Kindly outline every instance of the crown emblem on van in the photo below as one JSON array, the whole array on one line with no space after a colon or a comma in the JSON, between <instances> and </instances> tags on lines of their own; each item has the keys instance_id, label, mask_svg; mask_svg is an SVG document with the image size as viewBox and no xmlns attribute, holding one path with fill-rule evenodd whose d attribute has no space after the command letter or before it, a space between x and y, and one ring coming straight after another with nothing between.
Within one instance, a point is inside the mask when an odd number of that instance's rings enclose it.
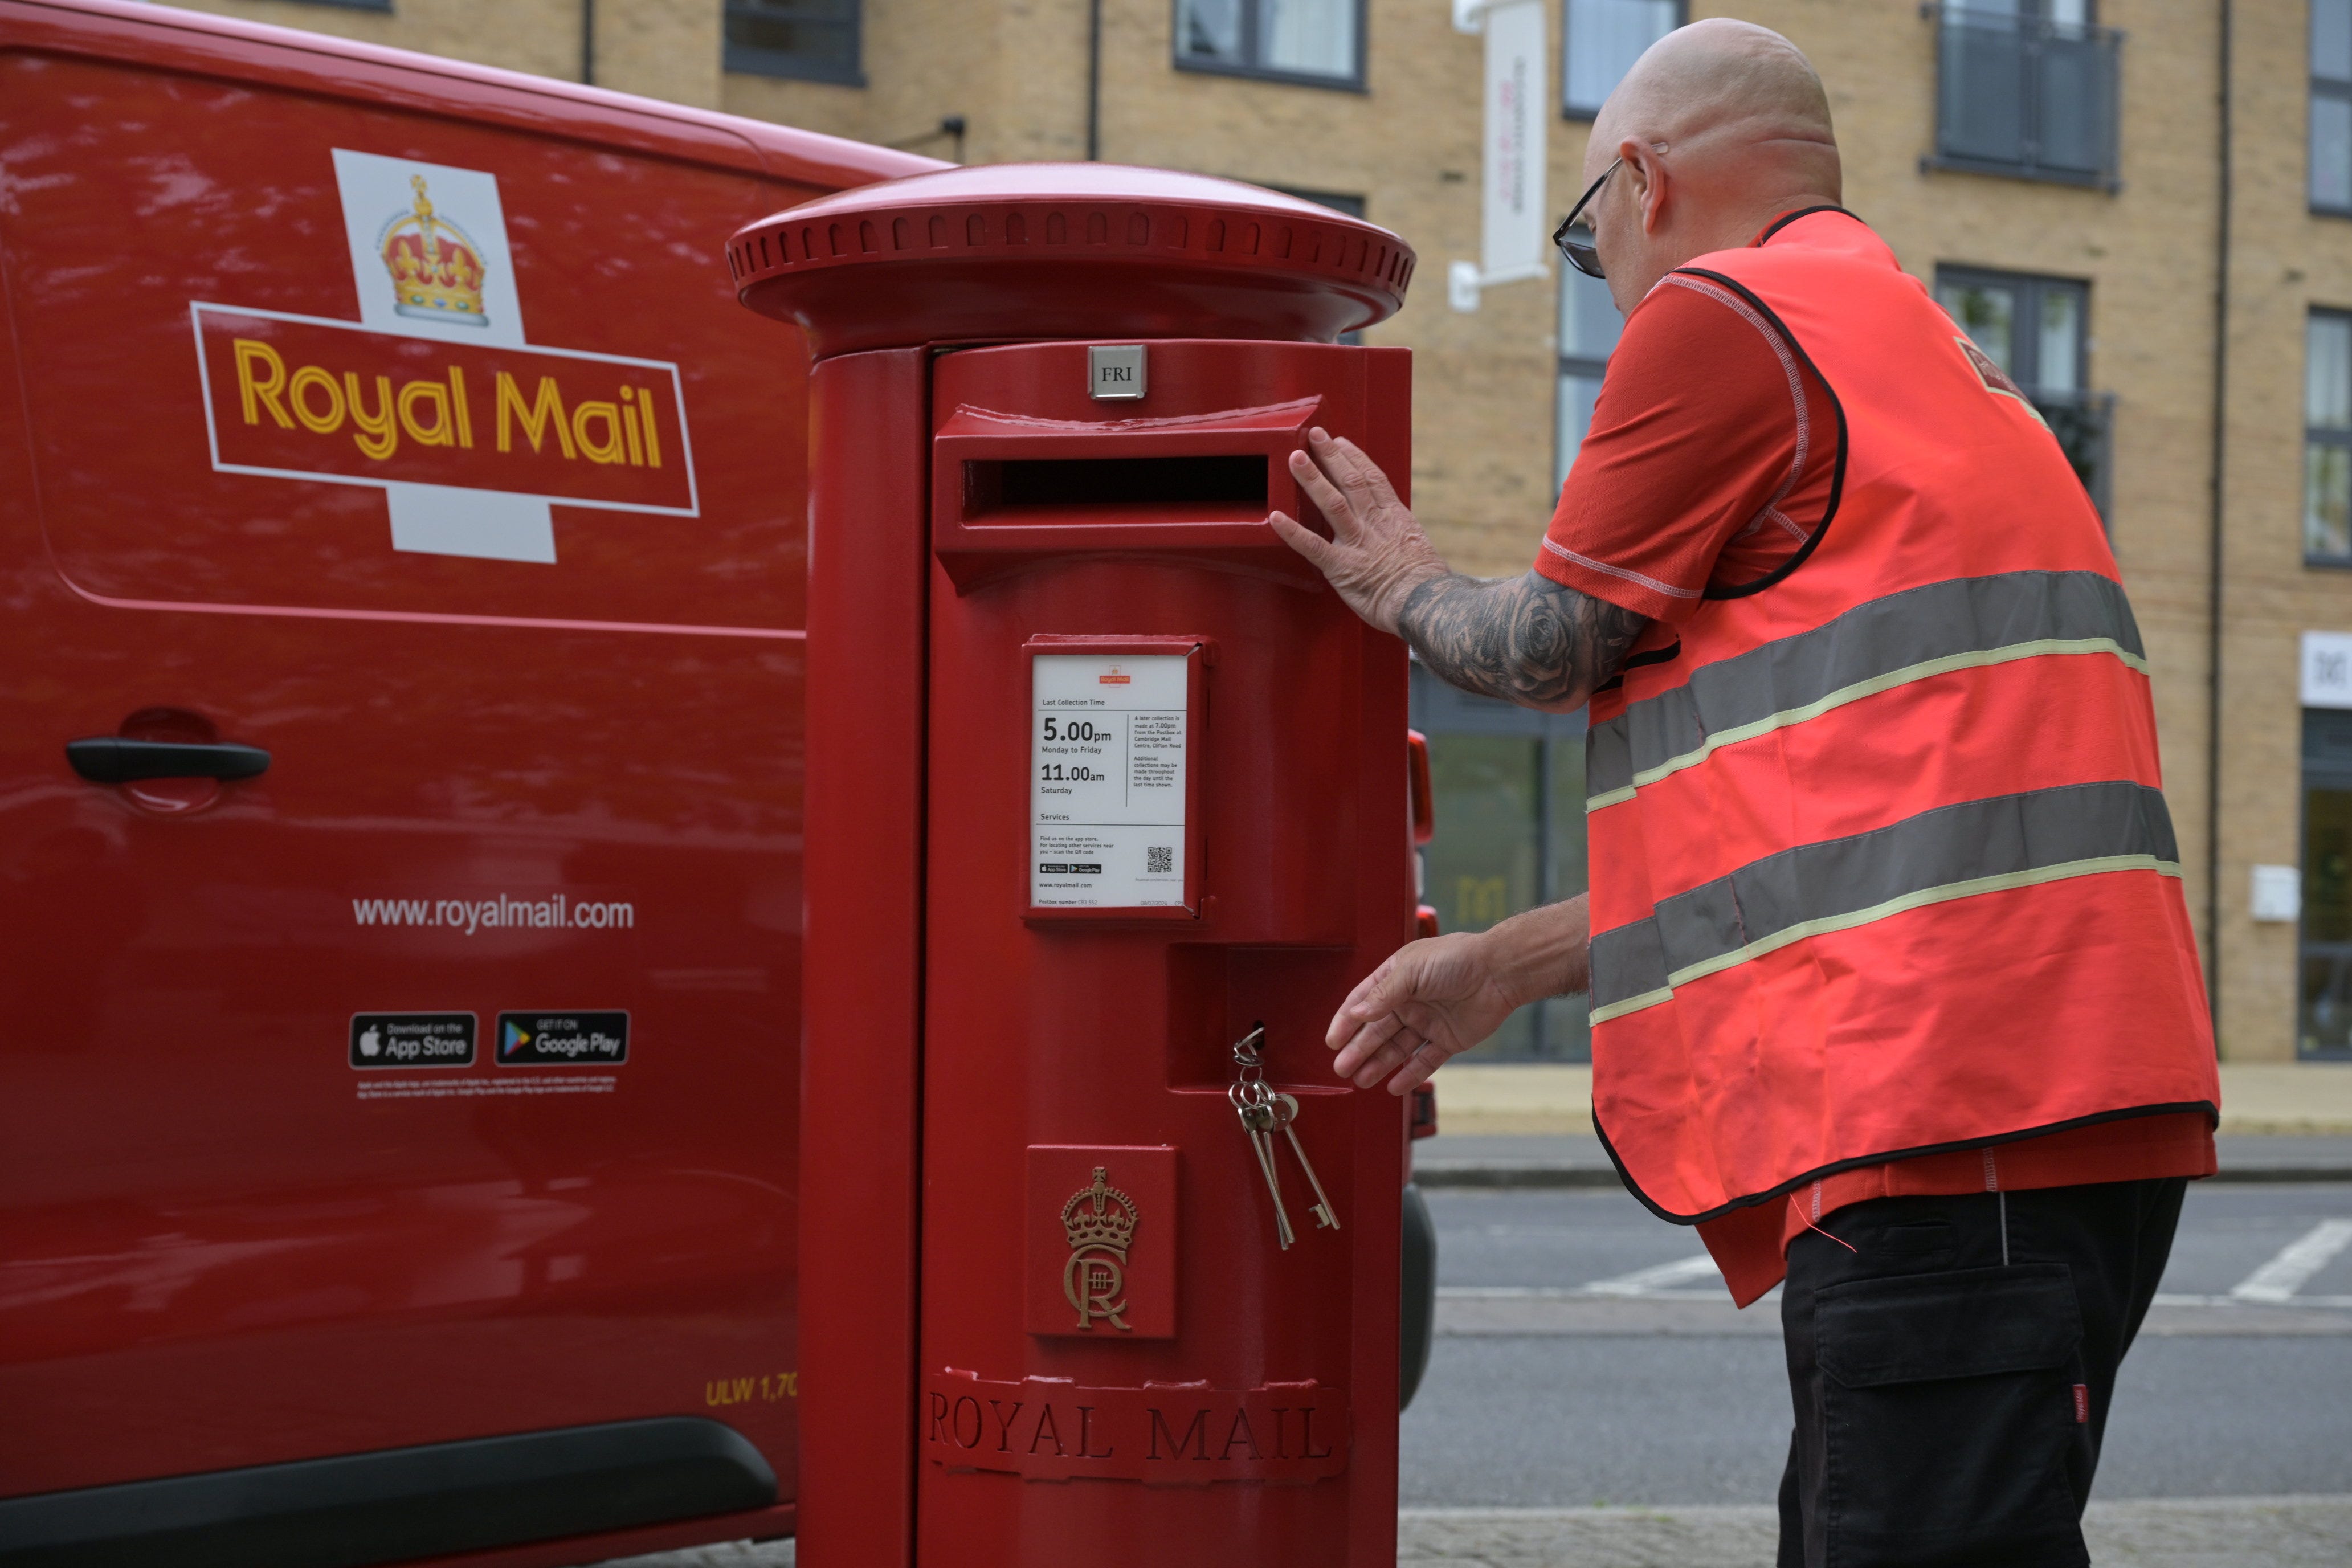
<instances>
[{"instance_id":1,"label":"crown emblem on van","mask_svg":"<svg viewBox=\"0 0 2352 1568\"><path fill-rule=\"evenodd\" d=\"M481 289L485 268L478 247L452 220L436 214L426 192L426 181L421 174L410 176L415 195L413 209L388 222L379 241L379 252L393 281L398 315L415 319L487 326Z\"/></svg>"}]
</instances>

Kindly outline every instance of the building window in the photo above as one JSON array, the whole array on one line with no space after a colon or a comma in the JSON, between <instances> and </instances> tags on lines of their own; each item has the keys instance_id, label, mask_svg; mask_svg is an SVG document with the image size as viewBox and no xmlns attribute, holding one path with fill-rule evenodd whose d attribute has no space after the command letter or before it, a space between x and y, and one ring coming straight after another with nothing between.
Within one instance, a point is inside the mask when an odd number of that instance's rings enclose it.
<instances>
[{"instance_id":1,"label":"building window","mask_svg":"<svg viewBox=\"0 0 2352 1568\"><path fill-rule=\"evenodd\" d=\"M2310 0L2309 204L2314 210L2352 216L2352 0Z\"/></svg>"},{"instance_id":2,"label":"building window","mask_svg":"<svg viewBox=\"0 0 2352 1568\"><path fill-rule=\"evenodd\" d=\"M1179 68L1244 75L1309 85L1361 89L1365 79L1364 0L1175 0L1175 62Z\"/></svg>"},{"instance_id":3,"label":"building window","mask_svg":"<svg viewBox=\"0 0 2352 1568\"><path fill-rule=\"evenodd\" d=\"M2023 389L2044 420L2104 518L2110 503L2113 395L2089 390L2088 284L2078 280L1939 266L1936 289L1937 300L1975 344Z\"/></svg>"},{"instance_id":4,"label":"building window","mask_svg":"<svg viewBox=\"0 0 2352 1568\"><path fill-rule=\"evenodd\" d=\"M1559 268L1561 282L1559 319L1559 353L1555 487L1563 484L1591 423L1607 361L1616 346L1622 324L1606 284L1563 264Z\"/></svg>"},{"instance_id":5,"label":"building window","mask_svg":"<svg viewBox=\"0 0 2352 1568\"><path fill-rule=\"evenodd\" d=\"M2303 718L2303 855L2300 918L2298 1055L2306 1058L2352 1058L2352 711L2306 709Z\"/></svg>"},{"instance_id":6,"label":"building window","mask_svg":"<svg viewBox=\"0 0 2352 1568\"><path fill-rule=\"evenodd\" d=\"M1565 115L1589 121L1643 51L1686 19L1686 0L1564 0L1562 87Z\"/></svg>"},{"instance_id":7,"label":"building window","mask_svg":"<svg viewBox=\"0 0 2352 1568\"><path fill-rule=\"evenodd\" d=\"M1429 738L1437 828L1424 860L1424 895L1445 931L1479 931L1527 909L1572 897L1587 889L1583 714L1549 715L1460 691L1446 685L1416 661L1412 670L1412 723ZM1587 998L1551 998L1517 1011L1487 1043L1469 1052L1465 1059L1591 1060Z\"/></svg>"},{"instance_id":8,"label":"building window","mask_svg":"<svg viewBox=\"0 0 2352 1568\"><path fill-rule=\"evenodd\" d=\"M865 85L860 58L861 0L723 0L723 66L726 70L856 86Z\"/></svg>"},{"instance_id":9,"label":"building window","mask_svg":"<svg viewBox=\"0 0 2352 1568\"><path fill-rule=\"evenodd\" d=\"M1925 166L2117 188L2116 146L2117 77L2121 34L2095 26L2091 0L1975 0L1933 7L1939 20L1937 149Z\"/></svg>"},{"instance_id":10,"label":"building window","mask_svg":"<svg viewBox=\"0 0 2352 1568\"><path fill-rule=\"evenodd\" d=\"M2306 335L2306 392L2304 531L2304 552L2307 563L2352 566L2352 313L2314 310L2308 319Z\"/></svg>"}]
</instances>

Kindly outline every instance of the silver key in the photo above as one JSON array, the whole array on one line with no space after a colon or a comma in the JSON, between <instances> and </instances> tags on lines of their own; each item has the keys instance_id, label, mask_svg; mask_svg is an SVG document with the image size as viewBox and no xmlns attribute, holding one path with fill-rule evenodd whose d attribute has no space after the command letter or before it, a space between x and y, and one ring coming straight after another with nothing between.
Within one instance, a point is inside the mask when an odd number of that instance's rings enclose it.
<instances>
[{"instance_id":1,"label":"silver key","mask_svg":"<svg viewBox=\"0 0 2352 1568\"><path fill-rule=\"evenodd\" d=\"M1318 1216L1318 1226L1339 1229L1340 1225L1315 1171L1297 1136L1293 1124L1298 1110L1297 1098L1286 1093L1277 1093L1271 1097L1275 1125L1286 1135L1318 1199L1311 1211Z\"/></svg>"},{"instance_id":2,"label":"silver key","mask_svg":"<svg viewBox=\"0 0 2352 1568\"><path fill-rule=\"evenodd\" d=\"M1273 1201L1280 1248L1286 1250L1296 1238L1285 1209L1271 1143L1271 1135L1278 1121L1273 1104L1262 1099L1244 1095L1237 1085L1232 1098L1250 1141Z\"/></svg>"}]
</instances>

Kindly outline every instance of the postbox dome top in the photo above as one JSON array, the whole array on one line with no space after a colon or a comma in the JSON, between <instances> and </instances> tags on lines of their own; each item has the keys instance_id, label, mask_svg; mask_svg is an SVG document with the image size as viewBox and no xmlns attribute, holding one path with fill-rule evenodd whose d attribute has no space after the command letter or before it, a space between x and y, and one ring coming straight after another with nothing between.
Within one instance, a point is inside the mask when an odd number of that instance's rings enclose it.
<instances>
[{"instance_id":1,"label":"postbox dome top","mask_svg":"<svg viewBox=\"0 0 2352 1568\"><path fill-rule=\"evenodd\" d=\"M1169 171L1098 163L1028 163L954 168L858 187L778 213L745 226L730 239L727 255L740 300L754 310L803 326L816 357L927 342L1118 337L1239 338L1323 342L1384 319L1400 309L1416 261L1412 249L1387 230L1311 202L1232 181Z\"/></svg>"}]
</instances>

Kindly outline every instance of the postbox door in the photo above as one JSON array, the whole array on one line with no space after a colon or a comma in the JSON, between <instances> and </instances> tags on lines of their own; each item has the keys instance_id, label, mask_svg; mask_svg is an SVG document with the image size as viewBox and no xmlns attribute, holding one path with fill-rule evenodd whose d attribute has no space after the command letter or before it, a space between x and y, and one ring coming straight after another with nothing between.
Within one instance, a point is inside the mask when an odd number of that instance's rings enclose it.
<instances>
[{"instance_id":1,"label":"postbox door","mask_svg":"<svg viewBox=\"0 0 2352 1568\"><path fill-rule=\"evenodd\" d=\"M1405 815L1405 650L1360 624L1263 525L1268 505L1300 510L1284 460L1314 424L1357 439L1394 474L1405 472L1408 363L1401 351L1196 341L1142 344L1149 390L1141 401L1091 398L1088 344L1020 345L946 355L934 369L925 1000L919 1561L1198 1563L1204 1540L1234 1563L1363 1564L1393 1561L1402 1107L1385 1092L1354 1093L1331 1077L1322 1028L1350 984L1412 933L1410 868L1396 842ZM1259 1079L1296 1105L1294 1129L1338 1223L1328 1225L1286 1135L1269 1141L1294 1240L1286 1247L1234 1086ZM1233 1047L1259 1030L1263 1068L1244 1071Z\"/></svg>"}]
</instances>

